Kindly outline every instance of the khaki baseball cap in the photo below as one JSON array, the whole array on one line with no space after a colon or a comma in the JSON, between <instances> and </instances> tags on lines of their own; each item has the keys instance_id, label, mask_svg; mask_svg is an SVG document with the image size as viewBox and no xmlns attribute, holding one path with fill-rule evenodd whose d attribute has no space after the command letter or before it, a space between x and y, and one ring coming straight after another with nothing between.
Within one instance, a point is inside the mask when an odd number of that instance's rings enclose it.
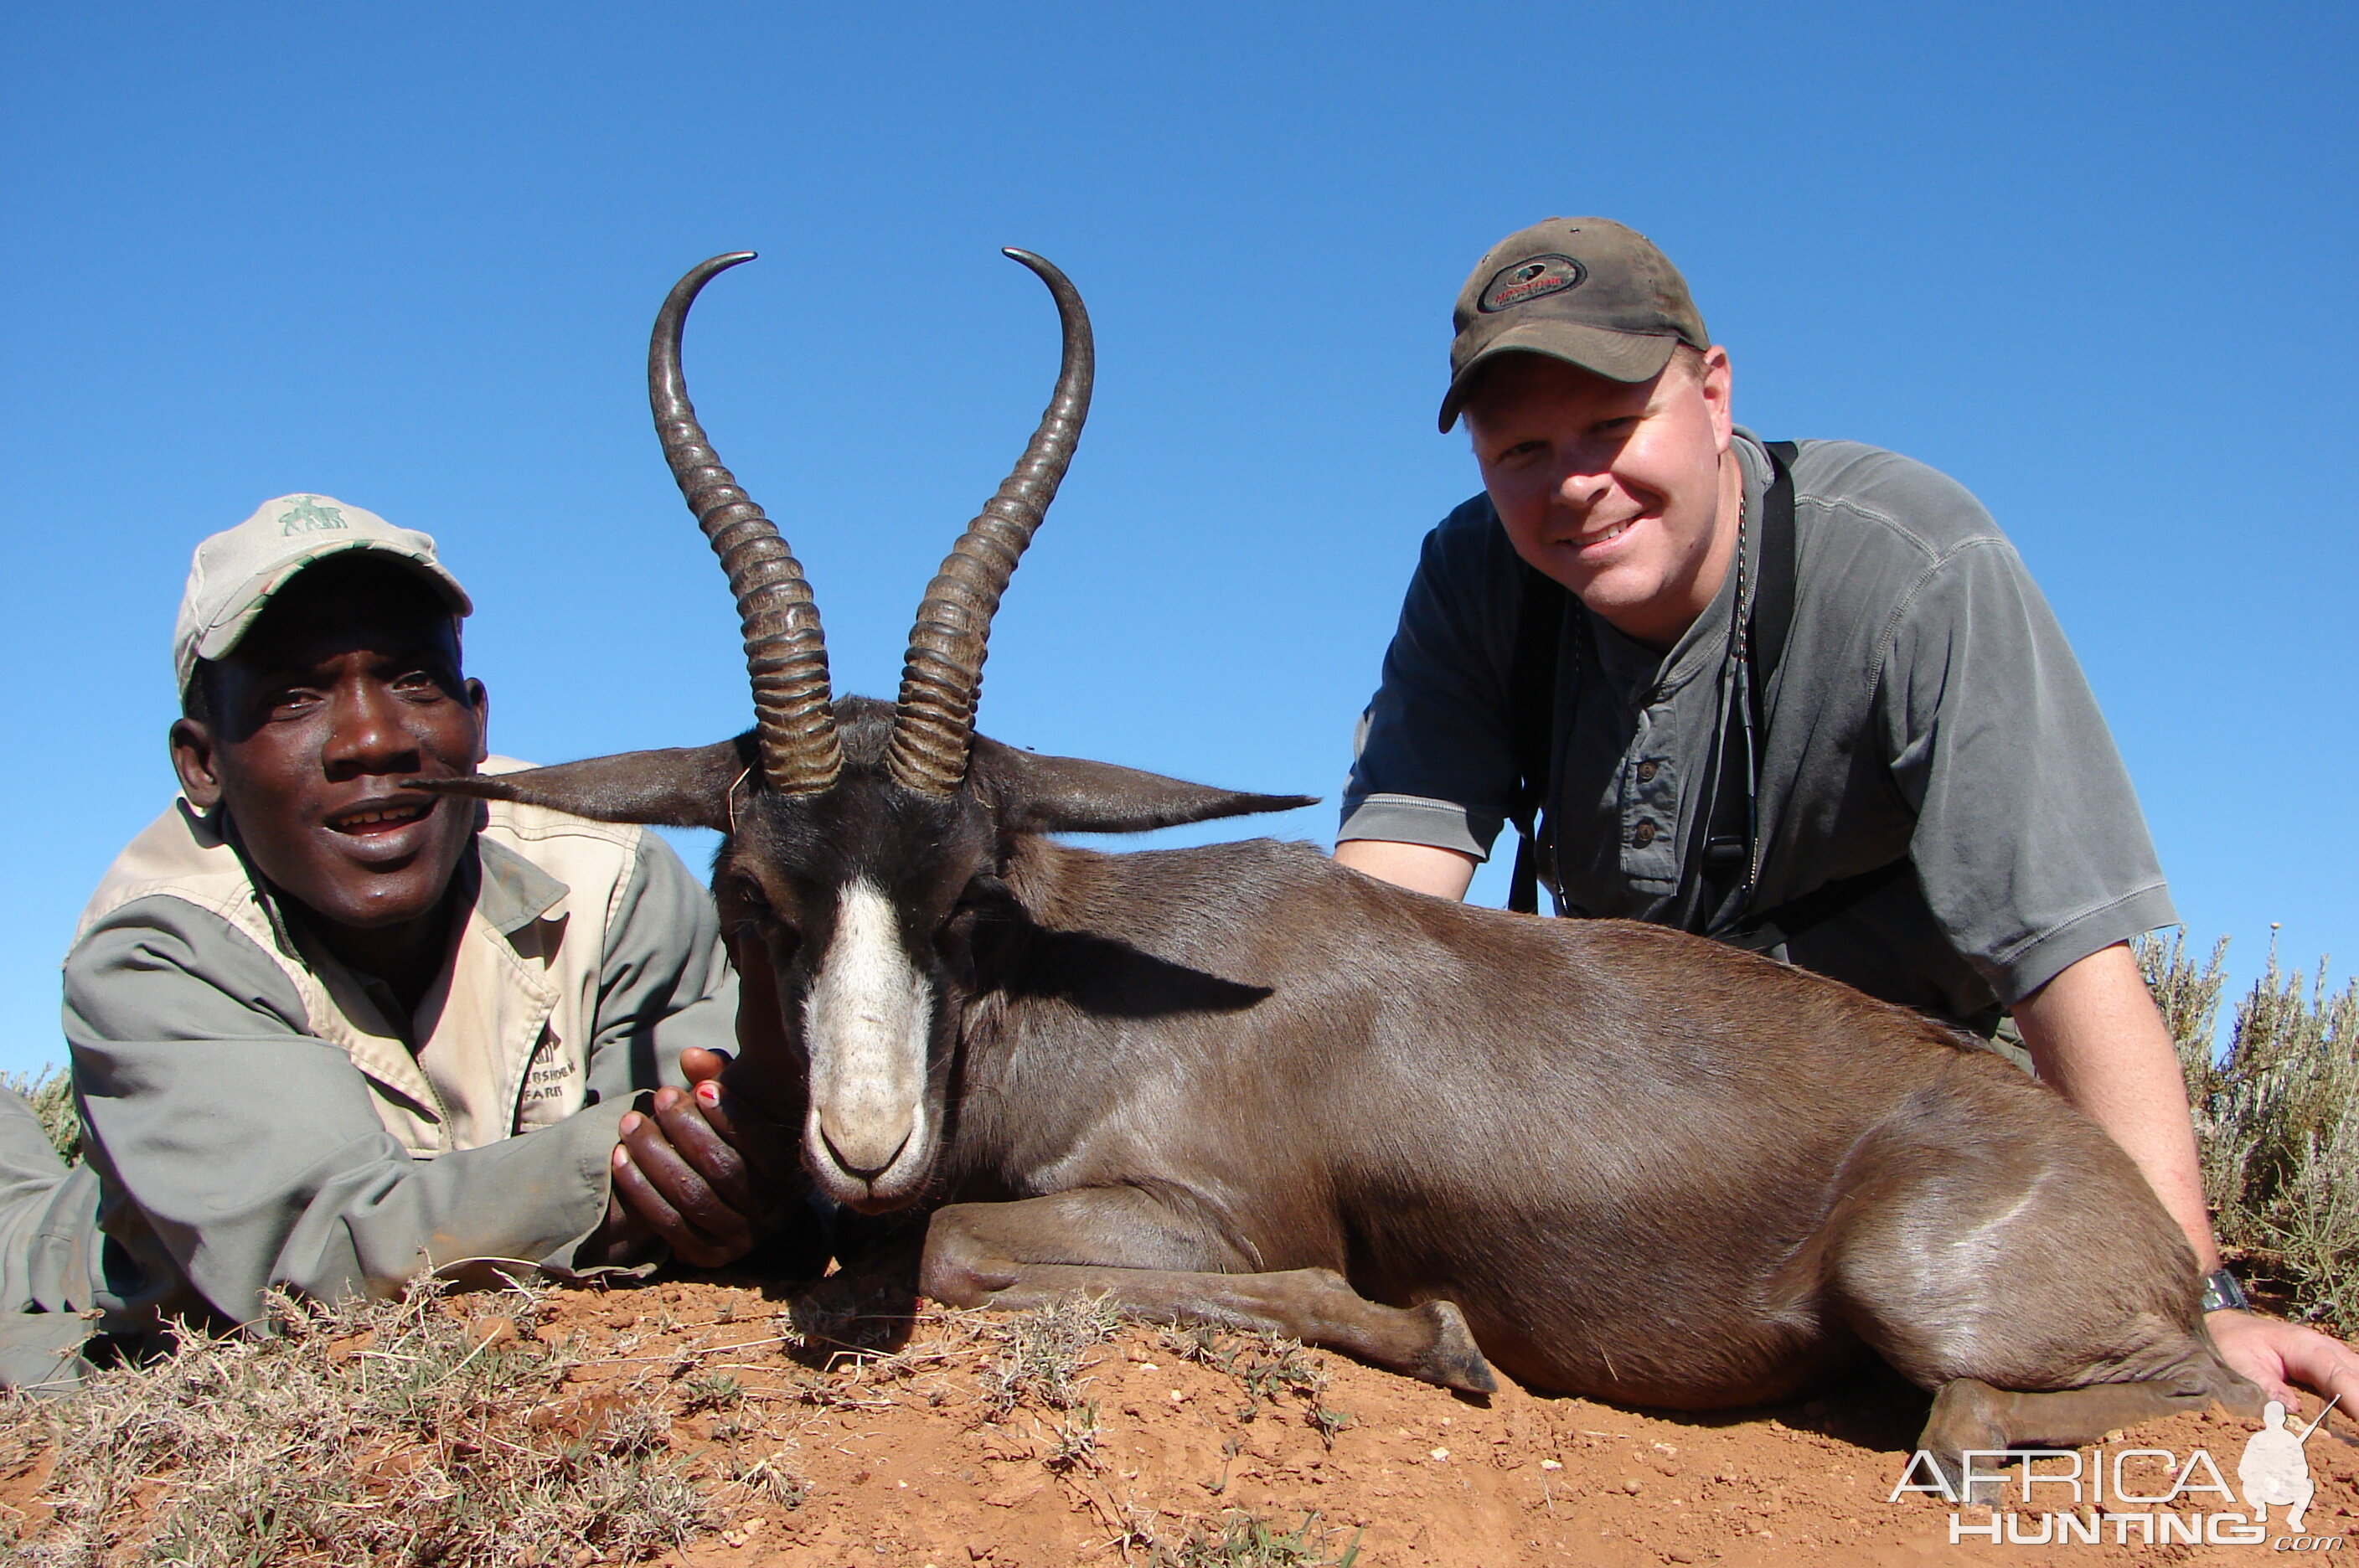
<instances>
[{"instance_id":1,"label":"khaki baseball cap","mask_svg":"<svg viewBox=\"0 0 2359 1568\"><path fill-rule=\"evenodd\" d=\"M434 539L425 533L396 528L371 512L316 494L295 494L266 501L242 524L207 538L196 548L177 621L173 646L179 690L185 692L198 659L219 659L233 650L275 594L307 568L329 557L354 550L373 550L402 562L436 588L454 616L472 613L470 596L439 561Z\"/></svg>"},{"instance_id":2,"label":"khaki baseball cap","mask_svg":"<svg viewBox=\"0 0 2359 1568\"><path fill-rule=\"evenodd\" d=\"M1551 218L1520 231L1490 248L1467 278L1454 310L1450 387L1440 410L1440 430L1451 429L1480 369L1499 354L1518 351L1547 354L1620 383L1645 381L1663 371L1679 342L1707 350L1711 341L1680 273L1647 237L1611 219Z\"/></svg>"}]
</instances>

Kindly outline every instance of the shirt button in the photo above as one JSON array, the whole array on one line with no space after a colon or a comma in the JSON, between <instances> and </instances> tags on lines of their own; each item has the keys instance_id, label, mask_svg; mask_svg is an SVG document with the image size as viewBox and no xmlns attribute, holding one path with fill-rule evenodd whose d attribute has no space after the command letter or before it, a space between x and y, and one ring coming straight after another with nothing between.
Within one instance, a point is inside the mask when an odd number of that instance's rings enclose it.
<instances>
[{"instance_id":1,"label":"shirt button","mask_svg":"<svg viewBox=\"0 0 2359 1568\"><path fill-rule=\"evenodd\" d=\"M1641 820L1636 826L1633 835L1634 842L1637 847L1644 848L1652 844L1658 833L1658 826L1652 820Z\"/></svg>"},{"instance_id":2,"label":"shirt button","mask_svg":"<svg viewBox=\"0 0 2359 1568\"><path fill-rule=\"evenodd\" d=\"M1656 777L1658 771L1658 765L1657 761L1650 759L1640 763L1636 770L1636 778L1641 783L1649 782Z\"/></svg>"}]
</instances>

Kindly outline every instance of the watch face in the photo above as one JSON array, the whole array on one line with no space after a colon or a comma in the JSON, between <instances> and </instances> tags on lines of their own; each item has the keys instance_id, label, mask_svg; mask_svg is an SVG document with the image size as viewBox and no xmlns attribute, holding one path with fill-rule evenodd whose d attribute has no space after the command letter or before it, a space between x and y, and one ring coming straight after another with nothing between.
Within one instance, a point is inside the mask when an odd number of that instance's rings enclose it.
<instances>
[{"instance_id":1,"label":"watch face","mask_svg":"<svg viewBox=\"0 0 2359 1568\"><path fill-rule=\"evenodd\" d=\"M2249 1311L2249 1303L2234 1277L2229 1270L2223 1269L2204 1278L2201 1301L2201 1311L2208 1312L2228 1310Z\"/></svg>"}]
</instances>

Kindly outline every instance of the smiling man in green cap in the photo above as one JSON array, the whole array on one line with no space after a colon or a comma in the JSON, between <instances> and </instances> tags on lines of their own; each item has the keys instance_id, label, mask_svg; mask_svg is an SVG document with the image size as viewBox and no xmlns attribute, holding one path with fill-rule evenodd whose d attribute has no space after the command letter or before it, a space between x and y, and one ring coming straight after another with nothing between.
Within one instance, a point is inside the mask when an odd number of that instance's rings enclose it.
<instances>
[{"instance_id":1,"label":"smiling man in green cap","mask_svg":"<svg viewBox=\"0 0 2359 1568\"><path fill-rule=\"evenodd\" d=\"M426 795L408 782L522 766L487 757L488 697L462 669L460 624L473 605L428 537L323 495L279 497L197 548L174 638L182 713L168 735L179 797L119 855L92 898L65 965L65 1019L88 1163L69 1172L47 1154L19 1100L0 1108L0 1379L38 1383L80 1336L72 1314L96 1308L111 1332L145 1340L173 1318L218 1328L255 1319L271 1288L321 1297L392 1291L419 1269L465 1270L497 1259L561 1277L646 1269L665 1252L701 1266L733 1261L792 1219L792 1173L777 1173L758 1197L717 1077L735 1038L737 989L708 892L654 834L538 808Z\"/></svg>"},{"instance_id":2,"label":"smiling man in green cap","mask_svg":"<svg viewBox=\"0 0 2359 1568\"><path fill-rule=\"evenodd\" d=\"M2249 1314L2211 1234L2176 1053L2127 944L2176 918L2126 773L2062 633L2010 543L1964 488L1911 459L1850 441L1766 442L1733 421L1729 354L1712 342L1678 270L1645 236L1608 219L1548 219L1494 245L1460 291L1441 430L1464 419L1484 487L1429 535L1361 735L1335 856L1364 872L1440 897L1459 898L1504 824L1516 823L1521 844L1511 904L1531 909L1544 886L1558 913L1666 923L1777 956L1992 1037L2018 1031L2029 1064L2123 1145L2187 1233L2215 1339L2233 1364L2282 1398L2291 1378L2359 1402L2359 1356L2319 1334Z\"/></svg>"}]
</instances>

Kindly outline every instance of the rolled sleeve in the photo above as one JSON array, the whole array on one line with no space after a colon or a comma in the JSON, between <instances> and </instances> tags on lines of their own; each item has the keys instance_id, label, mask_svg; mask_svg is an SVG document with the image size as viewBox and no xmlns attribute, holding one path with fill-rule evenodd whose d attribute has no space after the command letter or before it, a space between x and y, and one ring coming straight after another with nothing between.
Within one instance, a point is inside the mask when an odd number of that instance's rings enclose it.
<instances>
[{"instance_id":1,"label":"rolled sleeve","mask_svg":"<svg viewBox=\"0 0 2359 1568\"><path fill-rule=\"evenodd\" d=\"M1503 823L1496 816L1479 816L1456 802L1386 793L1369 795L1348 812L1338 833L1336 841L1374 840L1426 845L1466 854L1478 861L1487 859L1489 849Z\"/></svg>"},{"instance_id":2,"label":"rolled sleeve","mask_svg":"<svg viewBox=\"0 0 2359 1568\"><path fill-rule=\"evenodd\" d=\"M1461 506L1428 537L1383 666L1382 681L1361 724L1353 768L1343 798L1339 840L1373 839L1428 844L1484 858L1506 820L1516 779L1507 716L1507 681L1513 649L1514 564L1512 552L1487 498L1479 496Z\"/></svg>"},{"instance_id":3,"label":"rolled sleeve","mask_svg":"<svg viewBox=\"0 0 2359 1568\"><path fill-rule=\"evenodd\" d=\"M1927 904L1958 952L1984 975L2001 1002L2012 1005L2084 956L2176 920L2136 795L2095 701L2052 613L2010 545L1992 536L1967 542L1931 566L1902 609L1877 691L1894 780L1917 813L1909 850Z\"/></svg>"}]
</instances>

